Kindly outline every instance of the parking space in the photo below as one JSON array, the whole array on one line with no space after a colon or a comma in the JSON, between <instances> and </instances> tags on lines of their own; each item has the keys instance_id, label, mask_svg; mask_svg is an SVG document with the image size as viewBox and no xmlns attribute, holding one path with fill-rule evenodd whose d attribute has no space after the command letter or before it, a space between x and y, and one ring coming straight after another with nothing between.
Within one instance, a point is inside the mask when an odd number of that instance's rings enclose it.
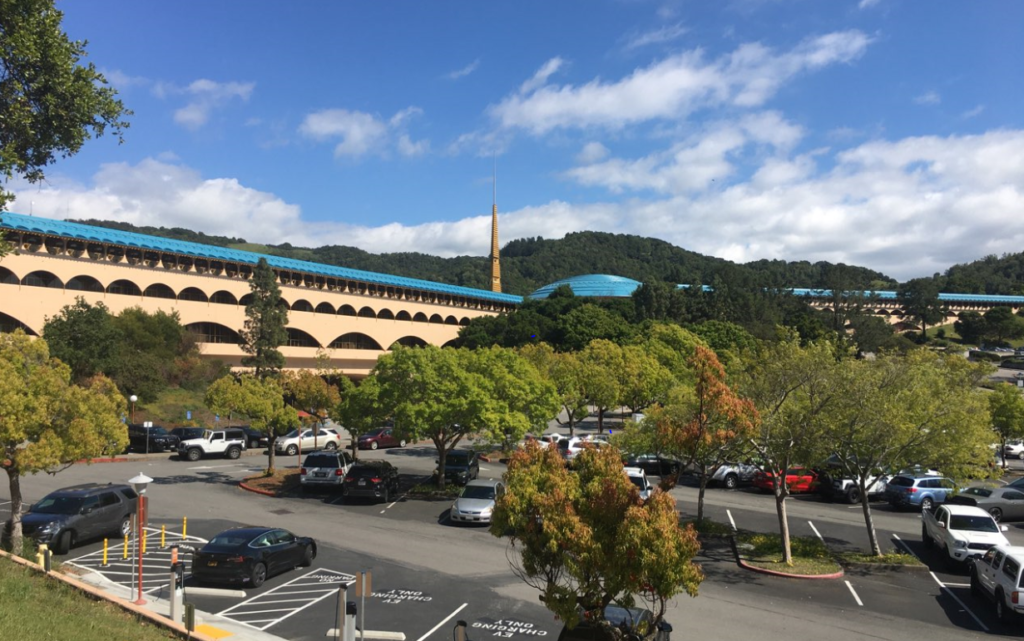
<instances>
[{"instance_id":1,"label":"parking space","mask_svg":"<svg viewBox=\"0 0 1024 641\"><path fill-rule=\"evenodd\" d=\"M218 615L263 631L287 619L336 595L340 586L347 586L355 579L353 575L326 569L317 569L220 611Z\"/></svg>"}]
</instances>

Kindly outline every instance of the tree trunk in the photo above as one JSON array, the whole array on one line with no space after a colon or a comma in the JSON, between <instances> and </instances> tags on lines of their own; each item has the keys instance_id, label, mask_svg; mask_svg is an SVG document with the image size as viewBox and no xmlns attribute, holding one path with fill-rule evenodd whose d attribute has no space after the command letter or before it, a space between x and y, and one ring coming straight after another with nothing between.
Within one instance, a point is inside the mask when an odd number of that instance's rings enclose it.
<instances>
[{"instance_id":1,"label":"tree trunk","mask_svg":"<svg viewBox=\"0 0 1024 641\"><path fill-rule=\"evenodd\" d=\"M783 562L787 565L792 565L792 556L790 536L785 500L786 496L783 487L778 478L777 473L775 484L775 495L778 519L783 550Z\"/></svg>"},{"instance_id":2,"label":"tree trunk","mask_svg":"<svg viewBox=\"0 0 1024 641\"><path fill-rule=\"evenodd\" d=\"M705 492L708 480L707 466L701 466L701 471L699 479L699 488L697 504L697 521L698 525L704 520L704 506Z\"/></svg>"},{"instance_id":3,"label":"tree trunk","mask_svg":"<svg viewBox=\"0 0 1024 641\"><path fill-rule=\"evenodd\" d=\"M269 474L273 474L275 470L275 455L276 439L276 435L273 435L269 442L269 447L268 466L267 470Z\"/></svg>"},{"instance_id":4,"label":"tree trunk","mask_svg":"<svg viewBox=\"0 0 1024 641\"><path fill-rule=\"evenodd\" d=\"M12 467L6 469L9 479L9 486L11 501L11 552L16 555L21 557L23 546L22 524L21 517L23 501L20 486L20 474Z\"/></svg>"},{"instance_id":5,"label":"tree trunk","mask_svg":"<svg viewBox=\"0 0 1024 641\"><path fill-rule=\"evenodd\" d=\"M350 432L351 447L352 453L352 457L353 461L358 461L358 439L354 434Z\"/></svg>"},{"instance_id":6,"label":"tree trunk","mask_svg":"<svg viewBox=\"0 0 1024 641\"><path fill-rule=\"evenodd\" d=\"M603 431L603 421L604 413L606 408L599 408L598 413L598 429L599 433Z\"/></svg>"},{"instance_id":7,"label":"tree trunk","mask_svg":"<svg viewBox=\"0 0 1024 641\"><path fill-rule=\"evenodd\" d=\"M439 455L437 468L438 474L437 485L439 489L443 490L445 487L445 463L447 448L445 442L434 439L434 443Z\"/></svg>"},{"instance_id":8,"label":"tree trunk","mask_svg":"<svg viewBox=\"0 0 1024 641\"><path fill-rule=\"evenodd\" d=\"M882 556L882 554L877 538L869 503L869 499L863 475L859 484L860 490L860 500L867 530L872 555L877 556Z\"/></svg>"}]
</instances>

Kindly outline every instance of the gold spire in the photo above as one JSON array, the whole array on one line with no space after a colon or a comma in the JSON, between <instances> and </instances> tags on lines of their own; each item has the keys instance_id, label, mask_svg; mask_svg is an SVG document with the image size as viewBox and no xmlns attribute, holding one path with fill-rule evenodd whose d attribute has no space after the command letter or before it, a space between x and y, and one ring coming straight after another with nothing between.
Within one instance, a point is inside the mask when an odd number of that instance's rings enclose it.
<instances>
[{"instance_id":1,"label":"gold spire","mask_svg":"<svg viewBox=\"0 0 1024 641\"><path fill-rule=\"evenodd\" d=\"M496 201L492 206L492 230L491 253L491 279L492 277L491 291L496 292L501 292L500 257L499 252L498 229L498 211Z\"/></svg>"}]
</instances>

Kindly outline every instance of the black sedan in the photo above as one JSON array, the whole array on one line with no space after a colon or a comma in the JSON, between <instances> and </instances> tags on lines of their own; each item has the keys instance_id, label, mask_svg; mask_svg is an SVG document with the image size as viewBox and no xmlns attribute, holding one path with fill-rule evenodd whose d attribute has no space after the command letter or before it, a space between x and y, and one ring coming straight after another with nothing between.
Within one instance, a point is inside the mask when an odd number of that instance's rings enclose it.
<instances>
[{"instance_id":1,"label":"black sedan","mask_svg":"<svg viewBox=\"0 0 1024 641\"><path fill-rule=\"evenodd\" d=\"M317 551L316 542L310 537L298 537L284 529L261 527L232 528L217 535L193 555L192 576L198 582L223 583L246 583L253 587L260 587L268 576L298 567L311 565Z\"/></svg>"}]
</instances>

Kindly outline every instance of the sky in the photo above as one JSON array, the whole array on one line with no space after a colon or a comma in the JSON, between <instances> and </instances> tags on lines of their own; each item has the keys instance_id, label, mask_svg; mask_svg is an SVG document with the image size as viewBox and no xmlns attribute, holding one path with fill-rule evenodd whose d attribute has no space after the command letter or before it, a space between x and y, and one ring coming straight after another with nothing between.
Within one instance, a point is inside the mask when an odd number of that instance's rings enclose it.
<instances>
[{"instance_id":1,"label":"sky","mask_svg":"<svg viewBox=\"0 0 1024 641\"><path fill-rule=\"evenodd\" d=\"M839 262L872 268L901 281L944 271L953 264L1024 249L1024 1L978 2L883 0L559 0L299 2L206 0L58 2L69 37L88 41L88 56L134 113L121 145L110 135L87 142L79 154L50 166L45 184L9 183L17 195L11 211L61 219L107 219L143 225L178 226L255 242L355 246L374 253L416 251L447 257L489 253L492 196L496 191L501 242L524 237L562 238L567 233L587 230L655 237L692 251L744 263L761 258Z\"/></svg>"}]
</instances>

